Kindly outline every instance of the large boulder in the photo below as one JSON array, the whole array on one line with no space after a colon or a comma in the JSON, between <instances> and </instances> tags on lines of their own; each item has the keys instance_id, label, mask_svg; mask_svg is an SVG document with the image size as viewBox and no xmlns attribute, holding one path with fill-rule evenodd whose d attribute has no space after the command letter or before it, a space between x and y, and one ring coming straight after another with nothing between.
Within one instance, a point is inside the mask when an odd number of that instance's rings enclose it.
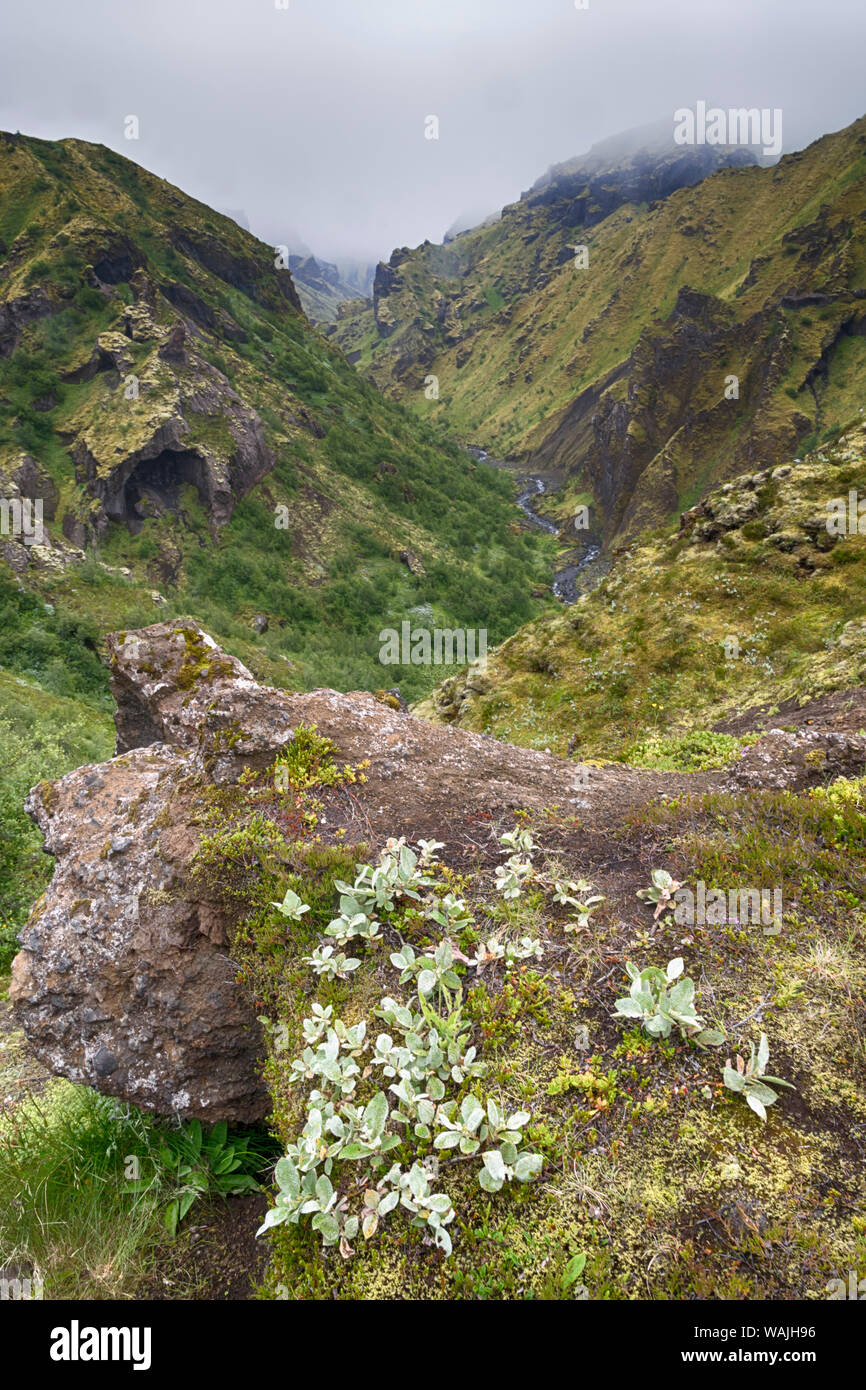
<instances>
[{"instance_id":1,"label":"large boulder","mask_svg":"<svg viewBox=\"0 0 866 1390\"><path fill-rule=\"evenodd\" d=\"M261 686L239 661L223 652L192 620L174 620L109 638L117 731L117 755L104 765L82 767L53 783L42 783L31 792L27 805L57 863L50 887L31 912L14 965L11 998L33 1052L53 1071L160 1113L253 1123L267 1112L267 1096L256 1067L262 1044L253 1004L239 984L230 949L232 923L192 870L202 831L201 802L214 787L234 786L244 771L268 767L299 725L316 725L351 765L369 760L365 784L357 786L355 840L378 846L395 833L472 843L489 834L487 821L519 808L586 807L593 801L580 768L555 757L501 744L487 737L429 725L368 695L319 691L300 695ZM642 776L621 768L592 770L600 784Z\"/></svg>"},{"instance_id":2,"label":"large boulder","mask_svg":"<svg viewBox=\"0 0 866 1390\"><path fill-rule=\"evenodd\" d=\"M637 770L620 764L592 768L415 718L397 700L323 690L298 694L261 686L241 662L221 650L197 624L184 618L109 637L117 733L116 757L33 789L27 804L57 862L50 886L30 915L13 968L11 998L33 1052L51 1070L160 1113L254 1123L266 1114L268 1103L257 1065L262 1048L254 1005L239 982L230 947L235 922L226 901L195 868L196 850L219 798L249 796L244 773L261 773L291 742L298 726L314 726L336 746L338 761L365 766L365 781L354 782L340 833L377 851L389 836L437 838L468 865L491 848L491 836L519 810L570 812L597 830L614 825L647 800L688 791L804 786L864 770L866 739L849 731L771 732L746 751L729 773L680 775ZM337 832L328 806L318 822L323 839Z\"/></svg>"}]
</instances>

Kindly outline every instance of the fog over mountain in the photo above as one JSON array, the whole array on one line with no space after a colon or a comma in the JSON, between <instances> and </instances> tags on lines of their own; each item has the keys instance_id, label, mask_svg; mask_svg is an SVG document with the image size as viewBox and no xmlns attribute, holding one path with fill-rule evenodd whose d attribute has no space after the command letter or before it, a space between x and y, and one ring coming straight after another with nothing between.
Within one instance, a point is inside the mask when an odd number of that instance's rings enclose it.
<instances>
[{"instance_id":1,"label":"fog over mountain","mask_svg":"<svg viewBox=\"0 0 866 1390\"><path fill-rule=\"evenodd\" d=\"M150 0L146 6L119 6L106 0L46 0L39 6L7 0L0 70L0 127L54 139L72 135L108 145L215 206L236 209L258 235L297 250L301 241L326 258L378 259L395 246L440 238L452 224L466 225L512 201L554 162L566 161L602 138L697 103L782 109L785 151L789 152L861 115L866 14L860 0L840 0L819 12L806 0L733 0L726 5L678 0L590 0L585 10L566 0L446 0L430 6L390 0L268 0ZM428 116L439 118L438 139L424 138ZM138 117L138 139L126 139L129 115Z\"/></svg>"}]
</instances>

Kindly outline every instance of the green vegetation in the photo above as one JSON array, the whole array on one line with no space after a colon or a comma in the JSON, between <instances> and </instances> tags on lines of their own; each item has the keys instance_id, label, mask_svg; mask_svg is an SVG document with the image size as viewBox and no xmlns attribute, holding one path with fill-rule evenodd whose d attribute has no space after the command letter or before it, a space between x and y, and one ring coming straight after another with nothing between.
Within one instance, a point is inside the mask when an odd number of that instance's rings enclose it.
<instances>
[{"instance_id":1,"label":"green vegetation","mask_svg":"<svg viewBox=\"0 0 866 1390\"><path fill-rule=\"evenodd\" d=\"M425 666L383 666L379 660L382 627L485 628L491 642L501 640L541 609L529 593L549 579L551 543L520 531L509 480L441 441L400 406L385 403L306 322L297 309L288 278L273 270L273 252L234 224L109 150L73 140L56 143L11 136L0 144L0 259L4 267L3 302L37 304L21 316L9 352L0 353L0 496L15 495L12 480L27 455L37 467L54 559L23 553L20 577L0 562L0 967L15 953L15 935L50 873L38 833L22 811L29 786L111 753L110 700L101 654L104 634L190 613L265 680L291 688L379 689L397 684L409 699L425 694L442 671ZM236 504L227 525L216 525L204 495L189 481L148 507L131 528L102 514L96 482L72 458L86 447L99 482L177 416L186 424L185 444L225 468L236 447L237 399L258 413L274 469ZM180 296L202 332L177 366L159 356ZM70 520L86 534L86 557L64 541ZM122 384L128 371L139 380L138 396L128 399ZM257 614L268 624L260 634L250 626Z\"/></svg>"},{"instance_id":2,"label":"green vegetation","mask_svg":"<svg viewBox=\"0 0 866 1390\"><path fill-rule=\"evenodd\" d=\"M295 773L304 806L319 808L278 852L260 829L261 798L233 805L231 857L206 849L202 870L244 909L233 947L246 986L264 1008L274 1127L283 1151L267 1233L270 1257L263 1298L532 1298L678 1298L821 1297L838 1268L860 1268L866 1254L853 1196L863 1183L857 1146L845 1138L866 1116L855 1079L866 1058L855 1014L864 979L858 948L866 928L866 838L861 783L838 783L823 791L670 801L648 805L601 841L556 811L499 834L500 847L457 874L438 854L442 845L389 842L377 859L342 843L347 773L316 750ZM769 937L740 923L688 929L685 946L701 984L701 1009L720 1025L704 1037L681 955L663 971L630 969L635 1017L617 1006L616 961L625 975L637 945L664 951L684 939L660 896L636 908L661 833L670 845L668 883L765 882L768 872L784 884L786 932ZM770 1024L781 1063L796 1087L758 1129L702 1041L764 1056L760 1037ZM591 931L569 932L578 864L603 889ZM311 957L325 945L353 949L355 967L343 977L310 971ZM520 1153L536 1155L527 1183L513 1182ZM837 1176L829 1195L820 1176L828 1162ZM647 1018L650 1035L621 1027ZM750 1210L746 1225L723 1213Z\"/></svg>"},{"instance_id":3,"label":"green vegetation","mask_svg":"<svg viewBox=\"0 0 866 1390\"><path fill-rule=\"evenodd\" d=\"M693 1040L697 1046L719 1045L725 1040L723 1032L703 1027L704 1021L697 1013L694 1005L695 989L694 982L683 974L684 959L678 957L668 962L665 971L653 966L640 970L630 961L626 961L626 970L631 981L629 995L616 1001L615 1008L616 1014L623 1019L639 1019L646 1032L653 1038L668 1038L676 1026L682 1038Z\"/></svg>"},{"instance_id":4,"label":"green vegetation","mask_svg":"<svg viewBox=\"0 0 866 1390\"><path fill-rule=\"evenodd\" d=\"M32 1095L0 1119L0 1244L5 1268L20 1268L46 1299L113 1299L145 1296L171 1258L171 1238L193 1202L240 1190L259 1189L251 1174L264 1172L267 1137L227 1136L225 1126L217 1126L205 1137L196 1121L181 1128L162 1125L133 1108L81 1086L55 1080L43 1095Z\"/></svg>"},{"instance_id":5,"label":"green vegetation","mask_svg":"<svg viewBox=\"0 0 866 1390\"><path fill-rule=\"evenodd\" d=\"M47 614L41 601L10 584L0 573L0 667L0 728L0 974L7 968L17 949L17 932L51 875L51 861L42 851L42 835L23 810L28 790L40 781L52 779L83 763L103 761L114 752L114 733L106 671L96 654L96 625L61 610Z\"/></svg>"},{"instance_id":6,"label":"green vegetation","mask_svg":"<svg viewBox=\"0 0 866 1390\"><path fill-rule=\"evenodd\" d=\"M164 1224L170 1235L175 1236L178 1227L196 1202L215 1196L227 1197L258 1190L259 1186L252 1174L262 1171L265 1165L264 1153L257 1150L251 1135L235 1135L229 1138L227 1124L222 1120L205 1135L199 1120L193 1119L179 1129L161 1132L157 1156L154 1160L154 1174L136 1179L134 1185L136 1192L143 1193L154 1183L159 1190L167 1187L170 1195L163 1217Z\"/></svg>"},{"instance_id":7,"label":"green vegetation","mask_svg":"<svg viewBox=\"0 0 866 1390\"><path fill-rule=\"evenodd\" d=\"M766 1068L769 1058L769 1045L766 1035L762 1033L758 1047L752 1042L750 1046L750 1056L748 1062L737 1054L735 1067L727 1064L722 1072L725 1086L736 1094L741 1094L749 1106L763 1122L767 1119L766 1107L775 1104L779 1098L773 1086L780 1086L792 1089L790 1083L768 1074Z\"/></svg>"},{"instance_id":8,"label":"green vegetation","mask_svg":"<svg viewBox=\"0 0 866 1390\"><path fill-rule=\"evenodd\" d=\"M28 785L111 754L110 703L99 655L104 631L191 612L262 679L298 688L320 683L378 689L386 683L378 660L379 627L483 625L498 647L482 678L429 692L435 669L387 670L428 716L578 758L589 773L629 761L659 777L620 770L624 802L597 798L597 816L555 808L453 842L362 843L364 766L339 766L335 745L312 728L296 737L267 770L249 771L237 785L189 788L202 836L194 876L232 911L231 957L265 1031L264 1069L278 1154L260 1296L323 1299L653 1299L823 1298L829 1279L866 1268L861 1135L865 1120L866 778L803 790L668 796L665 775L726 769L754 739L755 705L785 726L801 701L866 679L865 542L826 530L827 500L866 490L866 431L851 419L858 345L833 350L804 425L801 379L839 328L839 305L780 307L761 342L781 347L764 424L775 439L813 429L815 453L789 466L707 490L747 438L756 415L690 442L688 466L675 459L671 507L703 499L674 534L666 522L617 555L600 586L554 614L525 596L545 577L554 542L521 532L506 477L473 462L405 408L382 400L306 325L253 238L108 150L13 139L0 155L0 236L10 253L9 296L44 291L50 309L25 321L15 350L0 361L0 473L11 473L23 450L55 489L57 514L89 527L87 554L37 555L19 581L0 581L0 967L45 881L49 863L21 806ZM438 303L491 255L469 315L479 333L441 348L465 384L450 397L453 428L467 439L488 418L498 432L483 443L539 440L563 404L634 353L635 411L628 430L636 448L655 409L638 360L665 356L673 324L660 327L706 250L688 217L743 249L715 266L708 318L726 330L734 359L748 318L786 284L781 260L821 263L842 218L859 216L863 158L843 132L828 176L827 147L782 162L778 182L791 181L778 200L759 197L771 171L743 170L682 192L655 209L621 207L588 231L594 278L536 284L519 306L507 285L523 283L527 264L507 221L409 259L400 272L408 297ZM276 1157L263 1137L158 1123L84 1088L51 1082L0 1116L0 1243L4 1259L44 1279L46 1296L142 1297L214 1197L254 1191ZM183 412L196 458L227 461L236 419L222 404L190 410L196 389L217 390L211 368L229 378L237 397L257 411L275 465L218 526L205 495L186 480L169 503L151 499L134 531L94 522L99 492L71 467L68 440L85 441L103 483L119 458L151 439L153 423ZM681 923L671 911L677 890L701 882L722 892L748 883L780 891L782 931L735 919ZM160 356L174 301L158 292L149 303L141 277L199 298L200 348L189 348L184 368ZM146 390L126 412L107 368L90 373L96 334L115 334ZM191 688L211 667L207 650L191 642L179 684ZM521 406L501 379L526 346ZM3 1036L3 1079L16 1073L20 1041ZM706 408L719 359L705 365L695 403ZM846 274L863 274L860 241L852 234ZM587 497L593 479L574 474L566 495ZM728 1041L733 1059L723 1071L710 1047ZM95 289L87 267L102 266L110 293ZM383 354L366 331L364 367ZM772 1036L774 1064L790 1081L766 1075Z\"/></svg>"},{"instance_id":9,"label":"green vegetation","mask_svg":"<svg viewBox=\"0 0 866 1390\"><path fill-rule=\"evenodd\" d=\"M708 494L688 527L650 531L619 555L608 576L567 611L532 622L488 657L484 691L447 683L416 708L425 717L457 723L511 742L576 756L580 760L614 759L669 771L697 771L728 766L755 735L722 733L712 727L757 706L769 711L861 683L866 672L866 631L862 623L862 594L866 576L866 535L833 535L827 529L830 502L854 489L866 494L866 428L857 420L832 444L782 469L738 479Z\"/></svg>"},{"instance_id":10,"label":"green vegetation","mask_svg":"<svg viewBox=\"0 0 866 1390\"><path fill-rule=\"evenodd\" d=\"M677 736L666 736L659 732L654 732L621 750L618 756L620 760L634 766L668 771L685 772L721 769L733 764L744 749L756 740L758 734L750 733L739 737L699 729Z\"/></svg>"},{"instance_id":11,"label":"green vegetation","mask_svg":"<svg viewBox=\"0 0 866 1390\"><path fill-rule=\"evenodd\" d=\"M520 529L509 479L475 462L400 406L385 402L301 316L288 274L274 269L272 252L240 227L108 150L79 141L49 142L11 136L0 148L0 254L8 271L3 294L10 303L31 292L40 296L36 313L23 315L11 351L0 359L0 479L11 476L28 453L55 492L56 517L45 525L61 552L57 563L34 562L22 573L26 589L100 633L191 612L259 675L290 688L376 689L397 684L412 699L428 691L439 671L414 665L382 667L379 632L407 620L415 627L482 628L497 642L541 609L529 594L549 580L552 543ZM182 477L174 494L159 495L144 477L137 487L151 490L132 527L104 518L95 481L73 465L72 453L87 448L97 480L108 481L122 459L148 446L158 428L183 420L184 447L224 469L238 448L238 400L257 415L274 466L252 490L235 483L231 518L217 525L204 490ZM160 355L180 303L197 329L176 364ZM74 519L87 533L87 560L63 552L62 520ZM138 393L127 397L125 372L137 378ZM260 634L250 629L256 614L269 624Z\"/></svg>"},{"instance_id":12,"label":"green vegetation","mask_svg":"<svg viewBox=\"0 0 866 1390\"><path fill-rule=\"evenodd\" d=\"M501 218L440 247L426 243L399 258L392 287L374 305L340 321L335 338L346 351L360 352L358 367L370 380L458 439L477 442L501 457L518 457L565 468L570 490L588 496L595 525L618 544L690 507L713 484L746 468L771 465L829 440L860 407L864 365L863 310L857 297L866 283L866 239L862 233L866 174L862 119L768 168L725 168L650 204L629 188L629 160L601 172L591 159L573 161L569 176L541 193L530 192L504 210ZM439 400L428 401L418 383L429 372L439 379ZM586 207L593 179L610 212ZM588 268L574 268L574 241L588 247ZM816 292L827 297L817 310L808 301ZM669 168L660 177L675 187ZM726 393L736 376L736 396Z\"/></svg>"}]
</instances>

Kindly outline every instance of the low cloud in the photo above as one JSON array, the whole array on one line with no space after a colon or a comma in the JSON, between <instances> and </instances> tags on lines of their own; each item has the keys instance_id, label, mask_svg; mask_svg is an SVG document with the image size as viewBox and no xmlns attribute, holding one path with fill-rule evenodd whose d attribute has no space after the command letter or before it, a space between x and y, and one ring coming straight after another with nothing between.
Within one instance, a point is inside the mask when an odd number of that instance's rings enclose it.
<instances>
[{"instance_id":1,"label":"low cloud","mask_svg":"<svg viewBox=\"0 0 866 1390\"><path fill-rule=\"evenodd\" d=\"M75 136L108 144L214 206L237 210L256 233L274 244L306 245L321 255L379 259L397 245L440 239L450 224L472 221L518 197L550 164L578 154L598 139L705 101L709 106L781 109L788 152L862 114L862 54L866 46L866 13L861 0L827 0L818 13L810 0L761 0L759 19L753 0L685 5L682 0L590 0L586 10L567 0L439 0L432 4L385 0L289 0L283 9L273 0L151 0L145 5L119 5L113 0L6 1L0 76L0 126L50 138ZM138 116L139 140L124 139L124 120ZM438 119L438 139L424 138L430 115Z\"/></svg>"}]
</instances>

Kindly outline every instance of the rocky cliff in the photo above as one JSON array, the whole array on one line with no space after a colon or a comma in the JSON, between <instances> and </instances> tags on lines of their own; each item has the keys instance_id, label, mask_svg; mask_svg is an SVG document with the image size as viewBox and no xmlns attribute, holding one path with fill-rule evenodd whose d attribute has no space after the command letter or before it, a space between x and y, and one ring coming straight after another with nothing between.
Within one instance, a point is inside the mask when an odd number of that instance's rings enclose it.
<instances>
[{"instance_id":1,"label":"rocky cliff","mask_svg":"<svg viewBox=\"0 0 866 1390\"><path fill-rule=\"evenodd\" d=\"M447 243L400 249L378 268L371 307L352 306L337 323L335 339L376 385L463 438L496 453L564 471L571 493L593 501L599 530L610 546L673 517L711 484L810 448L855 413L866 340L866 123L863 119L768 168L756 167L746 151L607 147L553 169L496 221ZM437 378L437 396L424 395L427 377Z\"/></svg>"},{"instance_id":2,"label":"rocky cliff","mask_svg":"<svg viewBox=\"0 0 866 1390\"><path fill-rule=\"evenodd\" d=\"M346 278L337 264L320 259L313 255L292 254L289 258L289 265L304 311L311 322L321 325L335 323L341 306L345 301L362 300L369 290L363 270L355 271L359 283Z\"/></svg>"}]
</instances>

